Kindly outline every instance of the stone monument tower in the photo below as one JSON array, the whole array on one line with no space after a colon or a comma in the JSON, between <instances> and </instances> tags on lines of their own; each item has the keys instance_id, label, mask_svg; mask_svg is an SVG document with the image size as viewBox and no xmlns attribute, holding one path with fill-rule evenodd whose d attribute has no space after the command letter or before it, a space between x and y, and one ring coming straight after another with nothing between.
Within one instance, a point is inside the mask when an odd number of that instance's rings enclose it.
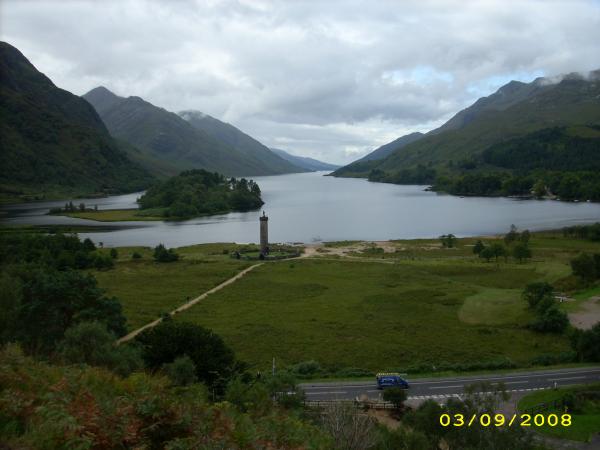
<instances>
[{"instance_id":1,"label":"stone monument tower","mask_svg":"<svg viewBox=\"0 0 600 450\"><path fill-rule=\"evenodd\" d=\"M269 253L268 240L268 218L263 210L263 214L260 218L260 251L261 255L265 256Z\"/></svg>"}]
</instances>

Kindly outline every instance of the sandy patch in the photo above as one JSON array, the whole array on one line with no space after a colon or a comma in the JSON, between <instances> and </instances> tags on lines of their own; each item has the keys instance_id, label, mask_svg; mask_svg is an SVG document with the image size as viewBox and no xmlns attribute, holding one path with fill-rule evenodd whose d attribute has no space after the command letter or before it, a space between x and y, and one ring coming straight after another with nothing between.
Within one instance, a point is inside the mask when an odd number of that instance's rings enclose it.
<instances>
[{"instance_id":1,"label":"sandy patch","mask_svg":"<svg viewBox=\"0 0 600 450\"><path fill-rule=\"evenodd\" d=\"M596 323L600 322L600 296L596 296L590 298L582 304L580 310L573 313L569 313L569 318L573 326L580 329L591 329Z\"/></svg>"}]
</instances>

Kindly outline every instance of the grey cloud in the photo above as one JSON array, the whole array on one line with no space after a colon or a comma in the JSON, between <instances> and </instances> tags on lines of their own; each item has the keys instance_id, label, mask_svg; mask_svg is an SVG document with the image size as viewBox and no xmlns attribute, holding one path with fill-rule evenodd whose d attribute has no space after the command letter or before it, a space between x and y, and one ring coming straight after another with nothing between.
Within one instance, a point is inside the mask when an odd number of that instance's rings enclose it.
<instances>
[{"instance_id":1,"label":"grey cloud","mask_svg":"<svg viewBox=\"0 0 600 450\"><path fill-rule=\"evenodd\" d=\"M538 76L596 69L600 66L600 6L592 0L523 1L512 3L504 1L333 1L321 2L240 0L174 1L29 1L1 0L0 5L0 37L15 45L58 85L80 94L102 83L121 95L138 95L170 110L197 109L232 123L266 143L339 163L347 162L373 148L409 131L425 131L475 100L484 85L496 90L498 81L515 77L528 81Z\"/></svg>"}]
</instances>

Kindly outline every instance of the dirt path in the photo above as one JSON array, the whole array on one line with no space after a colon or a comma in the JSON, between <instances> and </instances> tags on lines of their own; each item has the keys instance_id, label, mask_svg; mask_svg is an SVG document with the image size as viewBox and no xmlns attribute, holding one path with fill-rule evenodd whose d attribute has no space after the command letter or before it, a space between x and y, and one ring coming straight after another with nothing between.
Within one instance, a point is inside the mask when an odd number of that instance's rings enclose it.
<instances>
[{"instance_id":1,"label":"dirt path","mask_svg":"<svg viewBox=\"0 0 600 450\"><path fill-rule=\"evenodd\" d=\"M600 296L594 296L582 303L580 310L569 314L569 319L574 327L582 329L591 329L596 323L600 322Z\"/></svg>"},{"instance_id":2,"label":"dirt path","mask_svg":"<svg viewBox=\"0 0 600 450\"><path fill-rule=\"evenodd\" d=\"M235 282L249 272L265 263L257 263L243 270L231 278L228 279L215 287L175 309L169 313L172 316L188 309L207 297L209 295L214 293ZM135 330L120 338L116 343L119 344L126 342L134 338L143 331L159 324L163 320L159 318Z\"/></svg>"}]
</instances>

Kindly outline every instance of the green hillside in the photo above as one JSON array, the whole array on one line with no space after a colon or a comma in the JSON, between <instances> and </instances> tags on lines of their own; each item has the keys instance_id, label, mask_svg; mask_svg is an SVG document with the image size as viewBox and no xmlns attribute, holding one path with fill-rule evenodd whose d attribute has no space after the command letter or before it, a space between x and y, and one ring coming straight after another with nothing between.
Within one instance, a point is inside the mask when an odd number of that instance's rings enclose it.
<instances>
[{"instance_id":1,"label":"green hillside","mask_svg":"<svg viewBox=\"0 0 600 450\"><path fill-rule=\"evenodd\" d=\"M203 113L199 111L190 110L177 113L195 128L207 134L221 143L230 146L244 155L258 166L263 166L274 173L287 173L302 172L306 170L283 158L258 141L232 125L221 121L209 115Z\"/></svg>"},{"instance_id":2,"label":"green hillside","mask_svg":"<svg viewBox=\"0 0 600 450\"><path fill-rule=\"evenodd\" d=\"M439 171L452 173L479 156L490 147L545 128L600 124L600 71L595 71L587 78L574 74L565 77L558 83L553 84L544 79L538 79L530 83L510 82L488 97L480 99L468 108L458 113L444 125L415 142L395 148L387 158L377 162L358 161L337 171L337 176L359 176L366 177L375 169L378 178L399 179L398 174L403 171L418 171L421 166ZM426 184L432 180L423 180Z\"/></svg>"},{"instance_id":3,"label":"green hillside","mask_svg":"<svg viewBox=\"0 0 600 450\"><path fill-rule=\"evenodd\" d=\"M440 165L450 161L458 162L466 158L472 157L494 144L535 131L552 126L600 124L600 82L572 76L549 88L540 90L537 94L516 103L505 109L487 109L480 112L469 122L460 128L430 135L393 153L377 167L382 170L392 171L424 164Z\"/></svg>"},{"instance_id":4,"label":"green hillside","mask_svg":"<svg viewBox=\"0 0 600 450\"><path fill-rule=\"evenodd\" d=\"M56 87L51 80L41 73L15 48L8 43L0 42L0 49L0 159L0 196L5 201L14 201L76 195L96 195L135 191L145 188L153 181L153 177L140 167L129 160L126 154L109 134L97 113L87 102L69 92Z\"/></svg>"},{"instance_id":5,"label":"green hillside","mask_svg":"<svg viewBox=\"0 0 600 450\"><path fill-rule=\"evenodd\" d=\"M241 151L195 127L178 115L156 106L138 97L120 97L103 87L98 87L82 96L92 104L106 125L111 135L140 149L142 153L131 156L149 170L158 175L174 175L182 171L197 168L222 173L228 175L243 176L270 175L300 171L274 155L276 164L272 164L255 151Z\"/></svg>"}]
</instances>

